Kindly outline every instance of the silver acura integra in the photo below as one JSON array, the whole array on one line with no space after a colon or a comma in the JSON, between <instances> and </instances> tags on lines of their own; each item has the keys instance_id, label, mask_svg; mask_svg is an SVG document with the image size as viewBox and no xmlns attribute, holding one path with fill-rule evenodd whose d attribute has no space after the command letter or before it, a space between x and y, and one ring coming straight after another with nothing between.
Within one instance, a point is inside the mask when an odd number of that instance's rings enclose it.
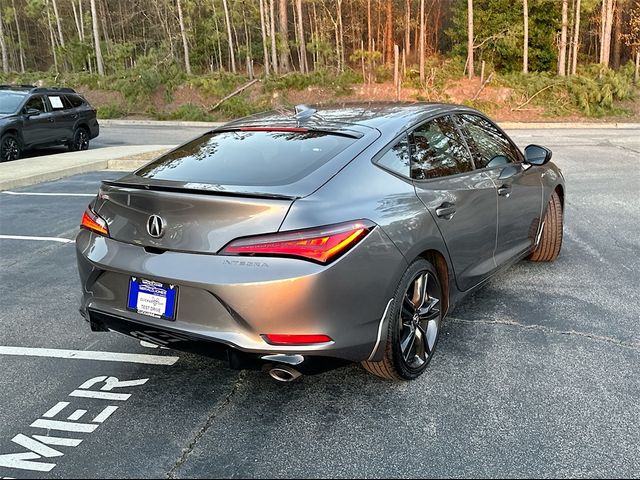
<instances>
[{"instance_id":1,"label":"silver acura integra","mask_svg":"<svg viewBox=\"0 0 640 480\"><path fill-rule=\"evenodd\" d=\"M76 243L83 297L80 310L94 331L117 331L148 342L227 360L232 368L264 368L280 382L333 368L349 362L360 362L369 372L384 378L410 380L422 375L433 355L444 317L463 297L498 272L520 260L551 261L558 256L562 243L564 180L546 148L530 144L522 153L504 132L482 114L462 106L439 104L391 105L387 104L316 110L302 106L290 114L268 113L233 121L175 149L118 181L105 181L84 214Z\"/></svg>"}]
</instances>

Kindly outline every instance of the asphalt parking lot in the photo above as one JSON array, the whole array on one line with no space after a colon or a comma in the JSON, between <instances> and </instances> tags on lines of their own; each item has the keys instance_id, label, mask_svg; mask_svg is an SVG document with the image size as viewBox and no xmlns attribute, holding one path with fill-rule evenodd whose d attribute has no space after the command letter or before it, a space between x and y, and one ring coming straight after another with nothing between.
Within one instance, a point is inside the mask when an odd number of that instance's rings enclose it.
<instances>
[{"instance_id":1,"label":"asphalt parking lot","mask_svg":"<svg viewBox=\"0 0 640 480\"><path fill-rule=\"evenodd\" d=\"M518 130L510 133L522 147L531 142L549 146L567 181L564 246L559 259L553 264L520 263L492 280L453 311L444 326L438 350L425 376L411 383L392 383L370 376L356 365L288 384L278 384L261 372L229 370L222 362L177 352L144 347L134 340L111 333L92 333L77 311L79 290L73 241L82 212L102 179L118 177L118 172L94 172L0 194L0 365L4 373L0 385L0 477L58 478L63 477L478 477L638 477L640 466L640 130Z\"/></svg>"}]
</instances>

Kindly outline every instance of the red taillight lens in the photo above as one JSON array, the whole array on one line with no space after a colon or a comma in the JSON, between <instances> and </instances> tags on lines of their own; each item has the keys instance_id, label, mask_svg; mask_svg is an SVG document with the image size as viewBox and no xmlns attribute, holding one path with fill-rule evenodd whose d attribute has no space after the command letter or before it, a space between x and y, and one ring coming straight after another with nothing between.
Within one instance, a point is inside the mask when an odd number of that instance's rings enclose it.
<instances>
[{"instance_id":1,"label":"red taillight lens","mask_svg":"<svg viewBox=\"0 0 640 480\"><path fill-rule=\"evenodd\" d=\"M328 335L297 335L275 334L267 334L263 336L269 344L276 345L299 345L318 344L331 342L333 341Z\"/></svg>"},{"instance_id":2,"label":"red taillight lens","mask_svg":"<svg viewBox=\"0 0 640 480\"><path fill-rule=\"evenodd\" d=\"M228 244L221 252L222 254L245 255L284 256L297 257L311 260L325 264L347 251L367 235L372 230L374 223L364 220L350 222L317 228L237 239Z\"/></svg>"},{"instance_id":3,"label":"red taillight lens","mask_svg":"<svg viewBox=\"0 0 640 480\"><path fill-rule=\"evenodd\" d=\"M98 215L88 206L83 215L80 226L82 228L84 228L101 235L109 236L108 227L105 220Z\"/></svg>"}]
</instances>

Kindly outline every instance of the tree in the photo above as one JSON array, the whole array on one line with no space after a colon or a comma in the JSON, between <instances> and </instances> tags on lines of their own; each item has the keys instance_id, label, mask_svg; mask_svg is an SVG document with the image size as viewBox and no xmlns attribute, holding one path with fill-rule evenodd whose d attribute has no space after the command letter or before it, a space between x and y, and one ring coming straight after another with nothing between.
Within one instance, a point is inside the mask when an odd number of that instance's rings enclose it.
<instances>
[{"instance_id":1,"label":"tree","mask_svg":"<svg viewBox=\"0 0 640 480\"><path fill-rule=\"evenodd\" d=\"M394 58L393 25L393 11L392 0L386 0L386 12L385 43L386 63L391 64Z\"/></svg>"},{"instance_id":2,"label":"tree","mask_svg":"<svg viewBox=\"0 0 640 480\"><path fill-rule=\"evenodd\" d=\"M562 13L561 36L559 48L558 69L558 76L566 76L566 64L567 42L568 16L568 0L562 0Z\"/></svg>"},{"instance_id":3,"label":"tree","mask_svg":"<svg viewBox=\"0 0 640 480\"><path fill-rule=\"evenodd\" d=\"M528 0L523 0L523 25L524 29L523 50L523 67L522 72L527 75L528 72L528 58L529 36L529 29L528 6Z\"/></svg>"},{"instance_id":4,"label":"tree","mask_svg":"<svg viewBox=\"0 0 640 480\"><path fill-rule=\"evenodd\" d=\"M227 31L227 36L230 56L231 68L232 73L236 73L236 68L234 48L231 23L229 15L229 11L228 7L227 0L222 0L225 18L225 23Z\"/></svg>"},{"instance_id":5,"label":"tree","mask_svg":"<svg viewBox=\"0 0 640 480\"><path fill-rule=\"evenodd\" d=\"M260 17L262 38L263 48L264 68L264 72L267 77L270 73L269 61L268 46L267 26L266 25L264 0L259 0Z\"/></svg>"},{"instance_id":6,"label":"tree","mask_svg":"<svg viewBox=\"0 0 640 480\"><path fill-rule=\"evenodd\" d=\"M635 58L635 73L634 78L636 83L640 83L640 0L634 0L633 5L629 13L628 33L622 35L626 45L631 48Z\"/></svg>"},{"instance_id":7,"label":"tree","mask_svg":"<svg viewBox=\"0 0 640 480\"><path fill-rule=\"evenodd\" d=\"M575 9L574 31L573 36L572 46L571 53L572 51L571 59L571 63L570 74L575 76L577 69L577 61L579 49L580 29L580 22L581 0L576 0Z\"/></svg>"},{"instance_id":8,"label":"tree","mask_svg":"<svg viewBox=\"0 0 640 480\"><path fill-rule=\"evenodd\" d=\"M297 16L297 33L299 45L299 55L300 69L301 73L307 73L308 71L306 55L306 49L304 33L303 20L302 0L295 0L296 4Z\"/></svg>"},{"instance_id":9,"label":"tree","mask_svg":"<svg viewBox=\"0 0 640 480\"><path fill-rule=\"evenodd\" d=\"M99 75L104 76L104 68L102 54L101 49L99 32L98 25L98 17L95 0L91 0L91 6L92 26L93 30L94 44L96 60L96 67Z\"/></svg>"},{"instance_id":10,"label":"tree","mask_svg":"<svg viewBox=\"0 0 640 480\"><path fill-rule=\"evenodd\" d=\"M24 50L22 42L22 38L21 33L20 24L18 20L18 13L15 4L15 0L12 0L12 6L17 34L19 51L20 69L21 73L25 73L25 67Z\"/></svg>"},{"instance_id":11,"label":"tree","mask_svg":"<svg viewBox=\"0 0 640 480\"><path fill-rule=\"evenodd\" d=\"M424 65L425 57L425 11L424 13L425 8L424 4L425 0L420 0L420 23L419 46L419 70L420 80L421 84L424 84L425 78L425 63Z\"/></svg>"},{"instance_id":12,"label":"tree","mask_svg":"<svg viewBox=\"0 0 640 480\"><path fill-rule=\"evenodd\" d=\"M467 43L467 58L468 78L471 79L474 77L474 30L473 7L473 0L468 0L467 7L468 26L467 31L468 40Z\"/></svg>"},{"instance_id":13,"label":"tree","mask_svg":"<svg viewBox=\"0 0 640 480\"><path fill-rule=\"evenodd\" d=\"M615 0L603 0L601 19L602 23L601 34L600 61L599 63L608 67L610 61L613 15Z\"/></svg>"},{"instance_id":14,"label":"tree","mask_svg":"<svg viewBox=\"0 0 640 480\"><path fill-rule=\"evenodd\" d=\"M279 62L281 71L285 72L289 70L289 55L288 32L288 23L287 0L279 0L279 31L281 39L280 54Z\"/></svg>"},{"instance_id":15,"label":"tree","mask_svg":"<svg viewBox=\"0 0 640 480\"><path fill-rule=\"evenodd\" d=\"M274 0L269 0L269 27L271 43L271 60L273 69L275 74L278 74L278 59L276 42L276 38L275 31L276 33L275 24L276 22L275 17Z\"/></svg>"},{"instance_id":16,"label":"tree","mask_svg":"<svg viewBox=\"0 0 640 480\"><path fill-rule=\"evenodd\" d=\"M3 74L7 74L9 70L8 63L7 46L5 38L4 31L2 15L2 11L0 9L0 47L2 58L2 64Z\"/></svg>"},{"instance_id":17,"label":"tree","mask_svg":"<svg viewBox=\"0 0 640 480\"><path fill-rule=\"evenodd\" d=\"M177 0L177 5L179 21L182 40L184 53L184 58L186 73L191 76L191 68L188 43L184 24L182 8L181 4L181 0Z\"/></svg>"},{"instance_id":18,"label":"tree","mask_svg":"<svg viewBox=\"0 0 640 480\"><path fill-rule=\"evenodd\" d=\"M63 36L60 17L59 12L58 14L57 2L56 0L52 0L53 7L54 11L54 14L57 26L58 33L60 46L63 48L65 47L64 37Z\"/></svg>"}]
</instances>

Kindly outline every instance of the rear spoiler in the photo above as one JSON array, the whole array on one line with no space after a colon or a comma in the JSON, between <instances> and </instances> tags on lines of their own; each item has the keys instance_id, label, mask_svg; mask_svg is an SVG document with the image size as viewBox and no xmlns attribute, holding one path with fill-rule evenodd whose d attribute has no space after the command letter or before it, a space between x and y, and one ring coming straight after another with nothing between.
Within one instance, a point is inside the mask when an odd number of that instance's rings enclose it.
<instances>
[{"instance_id":1,"label":"rear spoiler","mask_svg":"<svg viewBox=\"0 0 640 480\"><path fill-rule=\"evenodd\" d=\"M276 194L265 193L259 192L241 192L225 190L223 186L210 184L188 183L182 186L164 185L143 183L131 183L124 181L110 181L104 180L101 185L123 188L152 191L160 191L180 193L217 196L222 196L252 198L271 199L288 200L292 201L301 197Z\"/></svg>"}]
</instances>

